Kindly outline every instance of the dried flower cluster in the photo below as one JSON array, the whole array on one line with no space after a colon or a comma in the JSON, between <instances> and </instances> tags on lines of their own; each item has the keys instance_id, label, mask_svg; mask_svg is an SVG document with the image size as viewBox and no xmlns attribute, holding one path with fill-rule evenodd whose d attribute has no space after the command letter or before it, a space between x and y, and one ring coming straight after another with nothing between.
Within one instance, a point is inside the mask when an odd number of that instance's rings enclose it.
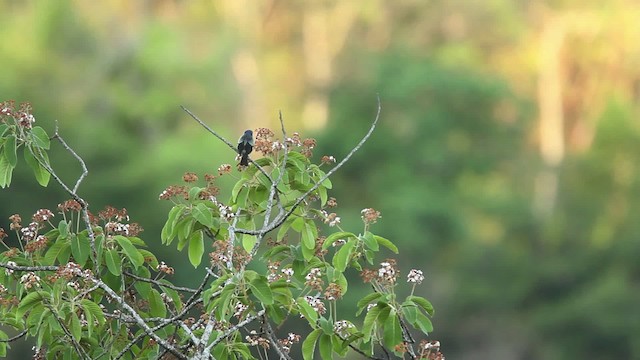
<instances>
[{"instance_id":1,"label":"dried flower cluster","mask_svg":"<svg viewBox=\"0 0 640 360\"><path fill-rule=\"evenodd\" d=\"M284 278L287 283L291 282L291 278L294 274L294 270L291 268L286 268L280 269L280 262L276 261L269 261L268 269L269 273L267 276L267 280L271 283L283 278Z\"/></svg>"},{"instance_id":2,"label":"dried flower cluster","mask_svg":"<svg viewBox=\"0 0 640 360\"><path fill-rule=\"evenodd\" d=\"M326 308L324 304L321 299L316 297L310 296L305 296L304 298L309 304L317 313L321 315L325 313L326 312Z\"/></svg>"},{"instance_id":3,"label":"dried flower cluster","mask_svg":"<svg viewBox=\"0 0 640 360\"><path fill-rule=\"evenodd\" d=\"M309 272L305 277L305 286L307 286L311 288L311 289L318 290L318 291L322 290L323 284L324 284L322 278L321 280L322 273L320 268L312 268Z\"/></svg>"},{"instance_id":4,"label":"dried flower cluster","mask_svg":"<svg viewBox=\"0 0 640 360\"><path fill-rule=\"evenodd\" d=\"M436 340L430 341L422 340L419 345L419 359L438 360L445 360L445 357L440 350L440 342Z\"/></svg>"},{"instance_id":5,"label":"dried flower cluster","mask_svg":"<svg viewBox=\"0 0 640 360\"><path fill-rule=\"evenodd\" d=\"M292 333L288 333L288 334L287 338L283 339L278 339L278 342L282 349L287 353L289 353L293 344L295 344L299 342L301 338L301 336L297 334Z\"/></svg>"},{"instance_id":6,"label":"dried flower cluster","mask_svg":"<svg viewBox=\"0 0 640 360\"><path fill-rule=\"evenodd\" d=\"M365 224L373 224L377 222L377 219L381 218L381 216L380 212L372 208L366 208L361 211L361 217L363 220Z\"/></svg>"},{"instance_id":7,"label":"dried flower cluster","mask_svg":"<svg viewBox=\"0 0 640 360\"><path fill-rule=\"evenodd\" d=\"M18 110L15 106L15 101L11 100L0 103L0 120L5 123L7 117L11 117L17 121L18 125L26 129L31 129L35 122L35 118L32 113L32 108L30 103L26 102L20 103Z\"/></svg>"},{"instance_id":8,"label":"dried flower cluster","mask_svg":"<svg viewBox=\"0 0 640 360\"><path fill-rule=\"evenodd\" d=\"M327 287L324 292L324 296L326 300L331 301L338 300L342 295L342 288L339 284L331 282Z\"/></svg>"},{"instance_id":9,"label":"dried flower cluster","mask_svg":"<svg viewBox=\"0 0 640 360\"><path fill-rule=\"evenodd\" d=\"M79 212L82 208L80 203L73 199L70 199L60 204L58 204L58 210L63 213L66 212Z\"/></svg>"},{"instance_id":10,"label":"dried flower cluster","mask_svg":"<svg viewBox=\"0 0 640 360\"><path fill-rule=\"evenodd\" d=\"M324 219L323 218L324 223L330 225L328 226L333 227L335 226L341 222L341 218L335 213L328 213L324 210L321 210L322 215Z\"/></svg>"},{"instance_id":11,"label":"dried flower cluster","mask_svg":"<svg viewBox=\"0 0 640 360\"><path fill-rule=\"evenodd\" d=\"M163 261L162 261L158 264L157 269L160 272L162 272L168 275L173 275L175 272L174 268L169 266Z\"/></svg>"},{"instance_id":12,"label":"dried flower cluster","mask_svg":"<svg viewBox=\"0 0 640 360\"><path fill-rule=\"evenodd\" d=\"M259 346L265 349L269 349L270 347L270 342L268 339L261 336L254 330L251 330L245 339L248 342L250 346Z\"/></svg>"},{"instance_id":13,"label":"dried flower cluster","mask_svg":"<svg viewBox=\"0 0 640 360\"><path fill-rule=\"evenodd\" d=\"M107 205L106 208L98 213L98 219L105 222L104 227L105 235L109 236L118 235L134 237L144 230L138 223L123 223L129 221L129 217L126 208L118 209ZM93 221L96 221L95 216Z\"/></svg>"},{"instance_id":14,"label":"dried flower cluster","mask_svg":"<svg viewBox=\"0 0 640 360\"><path fill-rule=\"evenodd\" d=\"M424 279L423 271L415 269L411 269L408 274L407 277L407 282L412 283L421 284Z\"/></svg>"},{"instance_id":15,"label":"dried flower cluster","mask_svg":"<svg viewBox=\"0 0 640 360\"><path fill-rule=\"evenodd\" d=\"M386 259L384 262L380 263L380 267L376 270L369 269L365 269L361 272L361 276L363 279L363 281L367 283L375 281L377 283L385 285L395 285L399 272L397 268L395 259Z\"/></svg>"}]
</instances>

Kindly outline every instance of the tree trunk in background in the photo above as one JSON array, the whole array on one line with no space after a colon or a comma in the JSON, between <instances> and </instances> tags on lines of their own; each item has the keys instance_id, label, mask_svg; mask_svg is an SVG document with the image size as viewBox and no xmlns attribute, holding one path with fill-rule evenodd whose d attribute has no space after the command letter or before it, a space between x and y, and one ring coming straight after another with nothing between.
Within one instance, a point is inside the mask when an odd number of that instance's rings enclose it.
<instances>
[{"instance_id":1,"label":"tree trunk in background","mask_svg":"<svg viewBox=\"0 0 640 360\"><path fill-rule=\"evenodd\" d=\"M303 50L308 91L306 97L302 117L303 123L306 128L316 130L324 127L328 121L329 113L329 86L333 78L333 61L342 48L349 32L357 16L356 6L358 2L339 2L331 7L327 1L319 0L305 7L303 19Z\"/></svg>"},{"instance_id":2,"label":"tree trunk in background","mask_svg":"<svg viewBox=\"0 0 640 360\"><path fill-rule=\"evenodd\" d=\"M563 79L561 59L563 45L566 34L564 22L556 17L544 22L540 40L540 57L538 87L539 123L539 139L540 153L543 163L543 168L536 178L534 200L533 204L535 213L539 216L546 217L552 214L557 200L558 182L557 170L565 155L564 132L564 119L562 95L562 87Z\"/></svg>"}]
</instances>

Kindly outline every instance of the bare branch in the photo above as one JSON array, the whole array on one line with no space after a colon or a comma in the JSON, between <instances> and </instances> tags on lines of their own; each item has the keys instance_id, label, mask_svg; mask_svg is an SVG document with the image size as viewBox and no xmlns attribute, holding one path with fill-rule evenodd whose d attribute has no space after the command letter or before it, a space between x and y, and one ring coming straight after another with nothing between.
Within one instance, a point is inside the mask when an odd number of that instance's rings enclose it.
<instances>
[{"instance_id":1,"label":"bare branch","mask_svg":"<svg viewBox=\"0 0 640 360\"><path fill-rule=\"evenodd\" d=\"M114 300L128 312L135 320L137 325L144 330L144 332L152 338L164 348L170 351L175 356L181 359L187 359L187 357L181 353L172 345L155 333L156 330L149 327L135 310L129 304L125 302L123 298L117 295L112 289L99 279L90 278L93 282L101 288ZM119 359L123 354L121 352ZM124 348L123 352L125 352Z\"/></svg>"},{"instance_id":2,"label":"bare branch","mask_svg":"<svg viewBox=\"0 0 640 360\"><path fill-rule=\"evenodd\" d=\"M271 326L269 323L267 318L263 314L262 319L263 317L263 324L265 325L266 329L266 333L276 351L280 357L282 359L289 360L293 360L288 354L282 347L275 336L275 335Z\"/></svg>"},{"instance_id":3,"label":"bare branch","mask_svg":"<svg viewBox=\"0 0 640 360\"><path fill-rule=\"evenodd\" d=\"M0 267L16 271L56 271L60 268L57 266L27 266L11 265L7 263L0 263Z\"/></svg>"},{"instance_id":4,"label":"bare branch","mask_svg":"<svg viewBox=\"0 0 640 360\"><path fill-rule=\"evenodd\" d=\"M26 335L28 331L26 328L25 330L24 330L18 334L8 339L4 340L0 339L0 342L7 343L12 342Z\"/></svg>"},{"instance_id":5,"label":"bare branch","mask_svg":"<svg viewBox=\"0 0 640 360\"><path fill-rule=\"evenodd\" d=\"M64 140L59 133L57 121L56 120L55 129L55 133L53 138L57 139L66 150L79 162L81 166L83 171L80 177L78 178L74 187L72 190L73 193L77 193L77 191L81 183L88 174L88 170L84 161Z\"/></svg>"},{"instance_id":6,"label":"bare branch","mask_svg":"<svg viewBox=\"0 0 640 360\"><path fill-rule=\"evenodd\" d=\"M204 353L210 353L211 349L216 345L231 335L232 333L245 326L259 317L263 316L265 312L264 308L263 310L258 311L255 315L249 316L244 320L226 330L220 335L210 344L205 348Z\"/></svg>"},{"instance_id":7,"label":"bare branch","mask_svg":"<svg viewBox=\"0 0 640 360\"><path fill-rule=\"evenodd\" d=\"M195 293L198 291L195 289L193 289L185 287L181 287L170 284L166 284L161 282L157 280L152 279L139 276L126 271L122 272L127 276L128 276L139 281L141 281L153 284L160 287L164 287L172 289L178 291L182 291L191 293Z\"/></svg>"}]
</instances>

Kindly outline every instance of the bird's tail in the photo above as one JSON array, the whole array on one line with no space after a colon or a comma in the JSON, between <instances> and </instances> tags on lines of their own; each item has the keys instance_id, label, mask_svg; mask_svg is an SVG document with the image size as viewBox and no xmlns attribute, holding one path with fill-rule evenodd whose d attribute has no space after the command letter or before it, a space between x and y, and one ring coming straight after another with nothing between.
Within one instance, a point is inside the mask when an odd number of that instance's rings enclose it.
<instances>
[{"instance_id":1,"label":"bird's tail","mask_svg":"<svg viewBox=\"0 0 640 360\"><path fill-rule=\"evenodd\" d=\"M244 166L248 166L248 154L245 152L244 151L241 157L240 164L240 165Z\"/></svg>"}]
</instances>

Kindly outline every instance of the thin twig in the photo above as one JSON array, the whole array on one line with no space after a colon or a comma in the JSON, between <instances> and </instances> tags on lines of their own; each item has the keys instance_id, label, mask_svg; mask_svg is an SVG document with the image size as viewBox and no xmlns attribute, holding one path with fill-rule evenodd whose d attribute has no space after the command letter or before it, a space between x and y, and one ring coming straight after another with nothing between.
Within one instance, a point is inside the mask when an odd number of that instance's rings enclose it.
<instances>
[{"instance_id":1,"label":"thin twig","mask_svg":"<svg viewBox=\"0 0 640 360\"><path fill-rule=\"evenodd\" d=\"M80 345L74 338L70 331L67 328L57 313L56 313L54 308L49 304L45 302L45 306L49 309L67 337L70 339L72 344L78 355L79 355L84 359L92 359L88 355Z\"/></svg>"},{"instance_id":2,"label":"thin twig","mask_svg":"<svg viewBox=\"0 0 640 360\"><path fill-rule=\"evenodd\" d=\"M123 298L117 295L112 289L99 279L90 278L94 283L102 288L106 293L129 313L129 315L133 317L137 324L142 330L164 348L170 351L175 356L181 359L187 359L187 357L174 348L175 347L164 339L158 336L153 329L148 326L140 316L135 309L132 308L129 304L125 302ZM125 352L123 348L123 352L118 357L120 359Z\"/></svg>"},{"instance_id":3,"label":"thin twig","mask_svg":"<svg viewBox=\"0 0 640 360\"><path fill-rule=\"evenodd\" d=\"M181 287L170 284L166 284L161 282L157 280L152 279L139 276L126 271L122 272L127 276L128 276L139 281L155 284L156 286L169 288L178 291L182 291L192 293L196 293L196 291L198 290L185 287Z\"/></svg>"},{"instance_id":4,"label":"thin twig","mask_svg":"<svg viewBox=\"0 0 640 360\"><path fill-rule=\"evenodd\" d=\"M4 340L0 339L0 342L4 343L8 343L17 340L22 337L26 335L28 331L26 328L25 330L24 330L18 334L8 339Z\"/></svg>"},{"instance_id":5,"label":"thin twig","mask_svg":"<svg viewBox=\"0 0 640 360\"><path fill-rule=\"evenodd\" d=\"M269 323L267 318L263 314L262 319L263 317L263 323L266 327L266 333L276 351L280 357L282 359L289 360L293 360L282 348L282 347L275 337L275 335L271 326Z\"/></svg>"},{"instance_id":6,"label":"thin twig","mask_svg":"<svg viewBox=\"0 0 640 360\"><path fill-rule=\"evenodd\" d=\"M232 333L245 326L259 317L263 316L265 309L259 311L254 315L248 317L244 320L226 330L220 335L210 344L204 349L204 353L209 353L213 347L231 335Z\"/></svg>"}]
</instances>

